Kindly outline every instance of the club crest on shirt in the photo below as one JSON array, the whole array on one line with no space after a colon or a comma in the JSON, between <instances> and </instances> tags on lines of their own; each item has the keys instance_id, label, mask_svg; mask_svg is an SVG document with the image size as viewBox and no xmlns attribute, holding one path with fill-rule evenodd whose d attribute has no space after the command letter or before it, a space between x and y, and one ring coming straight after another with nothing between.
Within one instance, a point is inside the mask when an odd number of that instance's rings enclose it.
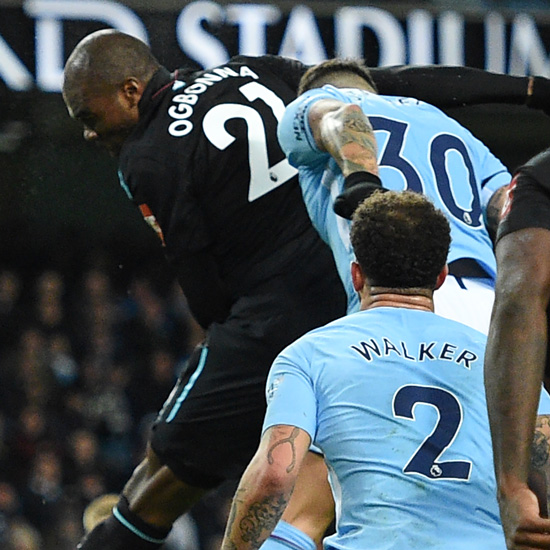
<instances>
[{"instance_id":1,"label":"club crest on shirt","mask_svg":"<svg viewBox=\"0 0 550 550\"><path fill-rule=\"evenodd\" d=\"M164 236L161 228L151 210L147 204L140 204L139 209L144 219L148 224L155 232L161 241L162 245L165 246Z\"/></svg>"},{"instance_id":2,"label":"club crest on shirt","mask_svg":"<svg viewBox=\"0 0 550 550\"><path fill-rule=\"evenodd\" d=\"M266 394L268 404L269 403L273 397L277 390L280 384L284 378L284 374L280 374L272 379L269 385Z\"/></svg>"}]
</instances>

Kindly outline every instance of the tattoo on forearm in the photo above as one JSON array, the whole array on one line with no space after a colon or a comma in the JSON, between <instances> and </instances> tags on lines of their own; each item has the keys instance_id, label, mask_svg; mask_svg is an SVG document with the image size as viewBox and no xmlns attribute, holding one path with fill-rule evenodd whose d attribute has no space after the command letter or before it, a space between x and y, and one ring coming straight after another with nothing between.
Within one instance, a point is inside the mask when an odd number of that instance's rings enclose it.
<instances>
[{"instance_id":1,"label":"tattoo on forearm","mask_svg":"<svg viewBox=\"0 0 550 550\"><path fill-rule=\"evenodd\" d=\"M284 438L279 440L270 447L268 451L267 458L269 464L273 464L274 460L273 455L274 450L281 445L288 443L290 445L292 453L292 458L290 464L287 466L286 471L288 473L292 472L296 464L296 456L295 441L298 435L300 430L294 427L289 437Z\"/></svg>"},{"instance_id":2,"label":"tattoo on forearm","mask_svg":"<svg viewBox=\"0 0 550 550\"><path fill-rule=\"evenodd\" d=\"M247 514L239 523L241 537L244 542L251 544L251 548L259 548L263 542L260 538L264 531L271 532L279 520L288 502L288 497L281 494L276 496L268 497L261 501L251 505Z\"/></svg>"},{"instance_id":3,"label":"tattoo on forearm","mask_svg":"<svg viewBox=\"0 0 550 550\"><path fill-rule=\"evenodd\" d=\"M534 436L531 448L531 465L529 477L529 484L531 488L536 494L539 501L540 511L544 518L548 516L548 510L550 483L550 416L546 415L539 415L537 418Z\"/></svg>"},{"instance_id":4,"label":"tattoo on forearm","mask_svg":"<svg viewBox=\"0 0 550 550\"><path fill-rule=\"evenodd\" d=\"M360 170L364 170L378 175L377 152L377 146L374 134L368 118L357 106L348 105L344 108L340 109L333 114L336 121L333 126L329 125L333 131L328 131L325 138L324 145L326 149L335 159L344 173L349 173Z\"/></svg>"},{"instance_id":5,"label":"tattoo on forearm","mask_svg":"<svg viewBox=\"0 0 550 550\"><path fill-rule=\"evenodd\" d=\"M341 142L339 153L341 157L348 165L349 169L373 171L377 168L377 147L374 134L370 125L362 112L354 111L348 111L343 121L343 129L340 136Z\"/></svg>"},{"instance_id":6,"label":"tattoo on forearm","mask_svg":"<svg viewBox=\"0 0 550 550\"><path fill-rule=\"evenodd\" d=\"M549 438L550 426L548 418L545 416L537 419L534 438L531 450L531 463L532 467L538 470L541 470L549 466L550 451L550 442Z\"/></svg>"},{"instance_id":7,"label":"tattoo on forearm","mask_svg":"<svg viewBox=\"0 0 550 550\"><path fill-rule=\"evenodd\" d=\"M549 452L549 443L547 439L542 432L536 430L533 442L531 456L531 463L533 468L540 470L544 468L548 464Z\"/></svg>"}]
</instances>

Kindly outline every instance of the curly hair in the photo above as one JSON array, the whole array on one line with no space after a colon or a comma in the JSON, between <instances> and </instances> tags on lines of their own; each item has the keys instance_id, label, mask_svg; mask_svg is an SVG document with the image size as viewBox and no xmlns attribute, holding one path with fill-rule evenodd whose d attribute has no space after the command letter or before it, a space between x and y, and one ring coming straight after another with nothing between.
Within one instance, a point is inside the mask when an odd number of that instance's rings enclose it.
<instances>
[{"instance_id":1,"label":"curly hair","mask_svg":"<svg viewBox=\"0 0 550 550\"><path fill-rule=\"evenodd\" d=\"M351 231L351 242L358 262L371 285L395 288L435 288L437 278L446 263L451 239L449 222L443 213L437 209L427 197L412 191L389 191L385 193L376 192L359 206L353 216Z\"/></svg>"},{"instance_id":2,"label":"curly hair","mask_svg":"<svg viewBox=\"0 0 550 550\"><path fill-rule=\"evenodd\" d=\"M376 92L378 91L375 83L367 66L360 59L342 58L335 58L320 63L309 68L302 76L299 85L297 95L300 95L313 88L321 87L322 85L332 83L329 74L332 78L336 74L353 74L364 80L366 84Z\"/></svg>"}]
</instances>

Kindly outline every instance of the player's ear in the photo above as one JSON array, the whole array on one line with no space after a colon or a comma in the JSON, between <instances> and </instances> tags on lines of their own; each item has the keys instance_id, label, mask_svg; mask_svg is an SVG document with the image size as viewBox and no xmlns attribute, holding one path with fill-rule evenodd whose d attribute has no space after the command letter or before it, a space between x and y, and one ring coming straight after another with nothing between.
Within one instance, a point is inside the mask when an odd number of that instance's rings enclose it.
<instances>
[{"instance_id":1,"label":"player's ear","mask_svg":"<svg viewBox=\"0 0 550 550\"><path fill-rule=\"evenodd\" d=\"M145 87L143 83L138 79L134 77L127 77L124 81L122 85L122 92L131 107L135 107L139 102L143 93Z\"/></svg>"},{"instance_id":2,"label":"player's ear","mask_svg":"<svg viewBox=\"0 0 550 550\"><path fill-rule=\"evenodd\" d=\"M351 273L353 285L356 292L360 292L364 289L366 279L360 265L354 260L351 264Z\"/></svg>"},{"instance_id":3,"label":"player's ear","mask_svg":"<svg viewBox=\"0 0 550 550\"><path fill-rule=\"evenodd\" d=\"M436 282L435 290L439 289L443 284L446 278L449 273L449 268L447 264L446 263L444 267L438 276Z\"/></svg>"}]
</instances>

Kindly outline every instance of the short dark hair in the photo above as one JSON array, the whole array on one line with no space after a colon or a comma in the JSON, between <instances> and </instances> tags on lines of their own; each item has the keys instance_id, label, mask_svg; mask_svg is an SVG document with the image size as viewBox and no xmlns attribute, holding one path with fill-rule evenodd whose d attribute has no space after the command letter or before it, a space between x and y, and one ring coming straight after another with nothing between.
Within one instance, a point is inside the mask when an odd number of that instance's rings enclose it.
<instances>
[{"instance_id":1,"label":"short dark hair","mask_svg":"<svg viewBox=\"0 0 550 550\"><path fill-rule=\"evenodd\" d=\"M377 88L370 71L361 59L341 58L335 58L320 63L309 68L302 76L299 85L297 94L300 95L313 88L319 87L330 82L328 75L332 75L338 73L347 73L354 74L364 80L373 90L377 92Z\"/></svg>"},{"instance_id":2,"label":"short dark hair","mask_svg":"<svg viewBox=\"0 0 550 550\"><path fill-rule=\"evenodd\" d=\"M377 191L360 205L354 213L351 230L351 242L358 262L371 286L381 286L393 288L435 288L437 278L446 263L451 239L449 222L443 213L435 207L427 197L413 191L389 191L384 193Z\"/></svg>"},{"instance_id":3,"label":"short dark hair","mask_svg":"<svg viewBox=\"0 0 550 550\"><path fill-rule=\"evenodd\" d=\"M160 65L147 44L132 36L113 29L105 29L92 33L79 42L69 57L64 70L64 92L70 92L78 88L83 84L92 85L98 87L116 89L129 76L134 76L143 80L148 81Z\"/></svg>"}]
</instances>

